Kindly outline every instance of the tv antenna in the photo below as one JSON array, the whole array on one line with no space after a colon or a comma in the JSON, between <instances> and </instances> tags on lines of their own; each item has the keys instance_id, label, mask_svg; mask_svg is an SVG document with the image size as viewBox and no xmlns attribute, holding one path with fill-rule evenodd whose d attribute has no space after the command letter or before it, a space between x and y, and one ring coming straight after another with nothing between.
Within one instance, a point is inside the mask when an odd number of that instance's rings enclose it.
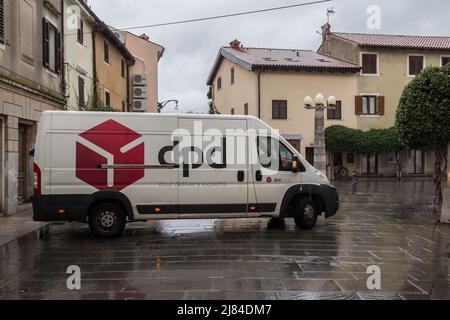
<instances>
[{"instance_id":1,"label":"tv antenna","mask_svg":"<svg viewBox=\"0 0 450 320\"><path fill-rule=\"evenodd\" d=\"M331 7L327 9L327 21L328 25L330 21L330 17L336 14L335 9L334 11L334 7Z\"/></svg>"}]
</instances>

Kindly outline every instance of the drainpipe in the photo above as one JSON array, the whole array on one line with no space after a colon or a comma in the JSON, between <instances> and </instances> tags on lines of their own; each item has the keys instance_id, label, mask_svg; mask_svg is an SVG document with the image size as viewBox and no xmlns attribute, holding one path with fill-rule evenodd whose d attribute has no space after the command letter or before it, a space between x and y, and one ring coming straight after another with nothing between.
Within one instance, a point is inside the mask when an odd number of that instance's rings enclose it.
<instances>
[{"instance_id":1,"label":"drainpipe","mask_svg":"<svg viewBox=\"0 0 450 320\"><path fill-rule=\"evenodd\" d=\"M258 76L258 87L257 91L258 109L258 118L261 119L261 75L264 71L264 68L260 69L258 72L257 78Z\"/></svg>"},{"instance_id":2,"label":"drainpipe","mask_svg":"<svg viewBox=\"0 0 450 320\"><path fill-rule=\"evenodd\" d=\"M61 74L62 80L61 84L63 91L63 95L66 99L70 96L69 95L67 88L66 78L65 47L65 19L64 0L61 0L61 9L62 13L61 16L62 20L61 29ZM66 109L68 104L66 103L65 109Z\"/></svg>"},{"instance_id":3,"label":"drainpipe","mask_svg":"<svg viewBox=\"0 0 450 320\"><path fill-rule=\"evenodd\" d=\"M98 99L98 92L97 73L96 52L96 29L97 27L96 22L92 27L92 42L93 62L93 106L94 108L98 107L99 102Z\"/></svg>"}]
</instances>

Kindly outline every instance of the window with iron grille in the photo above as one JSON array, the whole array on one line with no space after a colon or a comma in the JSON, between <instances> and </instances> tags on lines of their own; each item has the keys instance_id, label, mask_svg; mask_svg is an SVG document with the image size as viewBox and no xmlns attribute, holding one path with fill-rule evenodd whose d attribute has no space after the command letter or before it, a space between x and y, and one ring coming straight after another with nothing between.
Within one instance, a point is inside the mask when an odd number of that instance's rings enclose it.
<instances>
[{"instance_id":1,"label":"window with iron grille","mask_svg":"<svg viewBox=\"0 0 450 320\"><path fill-rule=\"evenodd\" d=\"M272 119L279 120L287 120L288 116L287 115L287 101L285 100L273 100L272 103Z\"/></svg>"},{"instance_id":2,"label":"window with iron grille","mask_svg":"<svg viewBox=\"0 0 450 320\"><path fill-rule=\"evenodd\" d=\"M5 43L5 21L4 4L4 0L0 0L0 45L4 45Z\"/></svg>"}]
</instances>

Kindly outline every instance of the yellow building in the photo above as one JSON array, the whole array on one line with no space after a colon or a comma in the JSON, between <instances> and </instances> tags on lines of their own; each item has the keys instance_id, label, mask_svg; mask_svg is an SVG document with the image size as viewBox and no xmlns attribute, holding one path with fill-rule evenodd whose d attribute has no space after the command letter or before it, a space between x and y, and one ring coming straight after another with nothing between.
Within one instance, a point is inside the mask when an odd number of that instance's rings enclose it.
<instances>
[{"instance_id":1,"label":"yellow building","mask_svg":"<svg viewBox=\"0 0 450 320\"><path fill-rule=\"evenodd\" d=\"M355 100L355 113L358 128L364 130L392 127L395 123L395 116L403 90L408 83L423 69L428 66L441 66L450 62L450 37L393 35L348 33L332 32L330 24L326 24L322 28L323 41L318 52L325 55L345 60L361 66L361 71L357 75L357 94ZM432 174L434 167L434 155L430 152L426 153L418 150L412 150L401 154L402 169L404 174L415 175ZM384 175L395 175L395 160L393 155L379 155L370 159L365 158L361 159L361 171L364 173Z\"/></svg>"},{"instance_id":2,"label":"yellow building","mask_svg":"<svg viewBox=\"0 0 450 320\"><path fill-rule=\"evenodd\" d=\"M94 33L94 70L96 82L96 94L95 101L103 106L110 107L122 111L128 111L130 107L129 90L129 67L134 65L135 61L134 57L120 40L114 34L108 26L102 22L98 20L96 30Z\"/></svg>"}]
</instances>

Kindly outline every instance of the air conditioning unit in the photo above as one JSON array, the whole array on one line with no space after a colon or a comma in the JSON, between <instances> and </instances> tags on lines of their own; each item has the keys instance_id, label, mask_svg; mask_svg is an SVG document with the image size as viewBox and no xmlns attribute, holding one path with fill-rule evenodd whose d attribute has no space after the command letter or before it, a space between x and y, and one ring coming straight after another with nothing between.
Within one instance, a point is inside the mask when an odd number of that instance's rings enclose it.
<instances>
[{"instance_id":1,"label":"air conditioning unit","mask_svg":"<svg viewBox=\"0 0 450 320\"><path fill-rule=\"evenodd\" d=\"M145 87L134 87L133 90L133 98L139 99L143 99L147 98L148 94L147 92L147 88Z\"/></svg>"},{"instance_id":2,"label":"air conditioning unit","mask_svg":"<svg viewBox=\"0 0 450 320\"><path fill-rule=\"evenodd\" d=\"M146 86L147 84L147 76L145 75L134 75L133 78L133 86Z\"/></svg>"},{"instance_id":3,"label":"air conditioning unit","mask_svg":"<svg viewBox=\"0 0 450 320\"><path fill-rule=\"evenodd\" d=\"M143 112L147 111L147 100L143 99L134 99L132 103L132 111L135 112Z\"/></svg>"}]
</instances>

